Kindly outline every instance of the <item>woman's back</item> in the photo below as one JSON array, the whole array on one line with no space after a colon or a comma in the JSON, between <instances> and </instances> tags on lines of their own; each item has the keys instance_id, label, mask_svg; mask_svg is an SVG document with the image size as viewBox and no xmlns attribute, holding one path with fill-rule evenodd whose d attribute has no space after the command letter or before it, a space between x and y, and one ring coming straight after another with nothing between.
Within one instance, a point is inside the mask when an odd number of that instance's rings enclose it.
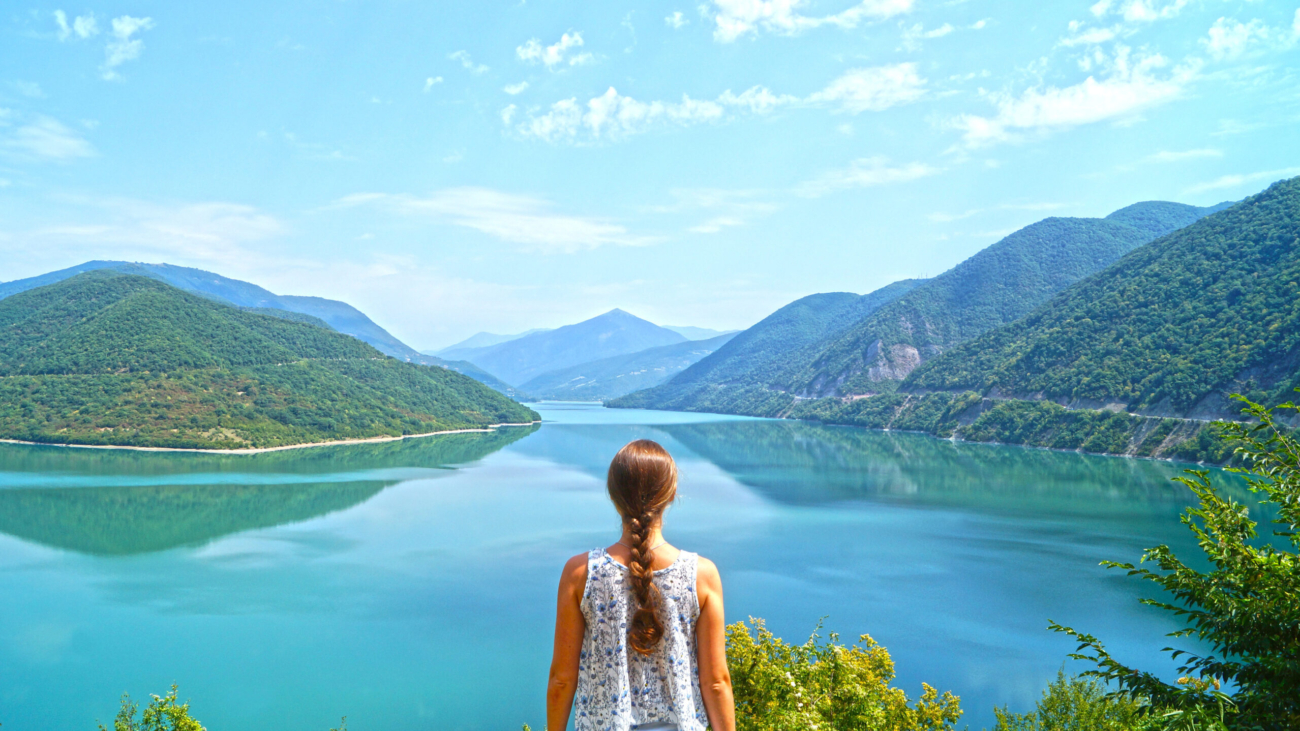
<instances>
[{"instance_id":1,"label":"woman's back","mask_svg":"<svg viewBox=\"0 0 1300 731\"><path fill-rule=\"evenodd\" d=\"M629 580L629 568L604 549L594 549L587 555L587 576L580 606L585 622L575 707L575 726L578 731L605 731L655 723L674 724L683 731L702 731L708 722L701 696L696 655L696 623L701 610L696 590L699 555L681 550L668 566L653 572L656 608L664 629L663 637L648 656L628 650L627 629L636 608Z\"/></svg>"}]
</instances>

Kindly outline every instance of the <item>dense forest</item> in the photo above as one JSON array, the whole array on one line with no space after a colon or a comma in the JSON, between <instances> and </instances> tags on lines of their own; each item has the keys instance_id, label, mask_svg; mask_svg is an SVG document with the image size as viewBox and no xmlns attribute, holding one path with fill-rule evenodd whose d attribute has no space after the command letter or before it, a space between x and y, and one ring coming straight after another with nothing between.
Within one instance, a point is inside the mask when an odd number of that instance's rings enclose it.
<instances>
[{"instance_id":1,"label":"dense forest","mask_svg":"<svg viewBox=\"0 0 1300 731\"><path fill-rule=\"evenodd\" d=\"M765 342L769 353L759 365L726 371L726 351L766 334L763 322L664 385L608 402L613 407L660 408L794 418L873 428L919 431L945 437L1115 454L1220 462L1230 457L1204 418L1232 417L1239 410L1224 396L1229 390L1275 404L1300 383L1299 278L1296 218L1300 218L1299 179L1280 183L1244 203L1203 208L1163 202L1136 203L1103 219L1048 219L1020 230L938 277L917 285L828 336L810 341L787 337ZM796 306L819 295L792 304L768 319L785 314L813 321Z\"/></svg>"},{"instance_id":2,"label":"dense forest","mask_svg":"<svg viewBox=\"0 0 1300 731\"><path fill-rule=\"evenodd\" d=\"M1120 404L1128 411L1169 415L1234 416L1239 410L1226 396L1235 391L1261 402L1278 403L1300 384L1300 208L1300 178L1279 183L1236 206L1145 247L1063 294L1025 319L966 344L919 369L902 387L909 390L994 390L1003 397L1038 397L1085 405Z\"/></svg>"},{"instance_id":3,"label":"dense forest","mask_svg":"<svg viewBox=\"0 0 1300 731\"><path fill-rule=\"evenodd\" d=\"M269 447L311 442L402 435L536 420L537 414L457 372L396 361L355 338L313 324L264 315L195 296L153 279L97 270L0 300L0 437L35 442L201 448Z\"/></svg>"}]
</instances>

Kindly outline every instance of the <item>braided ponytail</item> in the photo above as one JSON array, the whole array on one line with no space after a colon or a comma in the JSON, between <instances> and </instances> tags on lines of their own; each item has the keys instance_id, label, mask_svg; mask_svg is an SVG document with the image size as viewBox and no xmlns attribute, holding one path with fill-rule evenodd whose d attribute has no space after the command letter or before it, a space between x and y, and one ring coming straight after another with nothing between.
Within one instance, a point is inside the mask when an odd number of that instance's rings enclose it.
<instances>
[{"instance_id":1,"label":"braided ponytail","mask_svg":"<svg viewBox=\"0 0 1300 731\"><path fill-rule=\"evenodd\" d=\"M650 440L637 440L626 445L611 462L607 480L608 493L629 531L631 539L629 567L630 585L636 608L628 628L628 645L641 655L649 655L664 636L664 627L657 610L659 591L653 582L653 555L650 543L653 528L676 495L677 470L671 456L658 444Z\"/></svg>"}]
</instances>

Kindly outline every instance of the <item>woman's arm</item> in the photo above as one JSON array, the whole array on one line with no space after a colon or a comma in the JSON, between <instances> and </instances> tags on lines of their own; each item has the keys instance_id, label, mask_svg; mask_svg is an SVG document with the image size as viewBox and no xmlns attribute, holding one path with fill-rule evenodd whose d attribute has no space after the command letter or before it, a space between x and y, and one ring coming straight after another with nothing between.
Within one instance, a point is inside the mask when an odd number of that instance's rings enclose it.
<instances>
[{"instance_id":1,"label":"woman's arm","mask_svg":"<svg viewBox=\"0 0 1300 731\"><path fill-rule=\"evenodd\" d=\"M726 661L725 628L721 578L716 566L709 560L700 557L697 576L697 592L700 608L700 615L697 621L697 659L701 692L712 731L735 731L735 711L731 679Z\"/></svg>"},{"instance_id":2,"label":"woman's arm","mask_svg":"<svg viewBox=\"0 0 1300 731\"><path fill-rule=\"evenodd\" d=\"M547 691L547 728L551 731L563 731L567 727L578 680L580 657L585 628L585 619L581 610L581 602L587 578L587 554L572 557L566 564L559 584L553 654Z\"/></svg>"}]
</instances>

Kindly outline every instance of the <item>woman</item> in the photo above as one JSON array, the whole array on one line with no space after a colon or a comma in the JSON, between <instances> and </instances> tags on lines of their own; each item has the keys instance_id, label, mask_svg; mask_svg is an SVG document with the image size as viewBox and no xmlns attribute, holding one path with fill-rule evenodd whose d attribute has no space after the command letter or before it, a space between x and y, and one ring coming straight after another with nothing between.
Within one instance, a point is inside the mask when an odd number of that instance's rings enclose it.
<instances>
[{"instance_id":1,"label":"woman","mask_svg":"<svg viewBox=\"0 0 1300 731\"><path fill-rule=\"evenodd\" d=\"M733 695L725 654L725 628L720 575L711 561L669 545L661 536L663 512L676 498L677 469L672 457L656 442L639 439L626 445L613 459L606 479L609 496L622 519L622 537L613 545L573 557L566 563L559 587L554 649L547 696L548 730L564 731L573 712L577 731L703 731L707 724L714 731L735 731Z\"/></svg>"}]
</instances>

